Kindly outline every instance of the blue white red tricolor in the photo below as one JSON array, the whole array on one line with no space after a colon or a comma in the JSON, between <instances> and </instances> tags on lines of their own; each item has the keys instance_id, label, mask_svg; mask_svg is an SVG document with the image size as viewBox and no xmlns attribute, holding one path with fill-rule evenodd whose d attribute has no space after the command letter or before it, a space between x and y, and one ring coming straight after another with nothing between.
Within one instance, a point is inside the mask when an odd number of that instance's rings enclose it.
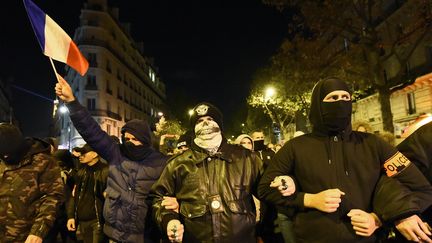
<instances>
[{"instance_id":1,"label":"blue white red tricolor","mask_svg":"<svg viewBox=\"0 0 432 243\"><path fill-rule=\"evenodd\" d=\"M83 76L87 72L89 64L76 45L65 31L51 18L30 0L23 0L27 13L38 41L44 54L58 61L65 63L74 69Z\"/></svg>"}]
</instances>

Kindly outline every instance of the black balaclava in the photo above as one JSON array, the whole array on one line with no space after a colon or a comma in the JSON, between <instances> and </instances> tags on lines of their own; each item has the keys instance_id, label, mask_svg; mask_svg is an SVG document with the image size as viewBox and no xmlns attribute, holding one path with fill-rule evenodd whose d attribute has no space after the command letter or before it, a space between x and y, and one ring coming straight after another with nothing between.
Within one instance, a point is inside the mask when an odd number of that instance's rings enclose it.
<instances>
[{"instance_id":1,"label":"black balaclava","mask_svg":"<svg viewBox=\"0 0 432 243\"><path fill-rule=\"evenodd\" d=\"M126 123L121 129L122 137L121 151L125 156L134 161L138 161L142 160L148 156L153 150L151 144L151 132L150 127L146 121L141 120L137 119L133 119ZM135 145L129 141L125 141L124 133L127 132L135 136L143 145Z\"/></svg>"},{"instance_id":2,"label":"black balaclava","mask_svg":"<svg viewBox=\"0 0 432 243\"><path fill-rule=\"evenodd\" d=\"M265 150L266 147L264 143L264 139L260 140L254 140L253 143L254 151L260 151Z\"/></svg>"},{"instance_id":3,"label":"black balaclava","mask_svg":"<svg viewBox=\"0 0 432 243\"><path fill-rule=\"evenodd\" d=\"M325 135L337 135L344 131L350 130L352 109L352 104L351 100L349 101L323 102L324 97L331 92L338 90L343 90L349 93L350 91L347 84L338 78L327 78L318 82L315 86L312 93L311 107L309 115L309 118L313 126L313 132Z\"/></svg>"},{"instance_id":4,"label":"black balaclava","mask_svg":"<svg viewBox=\"0 0 432 243\"><path fill-rule=\"evenodd\" d=\"M30 147L28 143L26 143L24 138L21 132L17 127L12 124L6 123L0 123L0 158L8 164L18 164L22 159L28 151L29 147Z\"/></svg>"}]
</instances>

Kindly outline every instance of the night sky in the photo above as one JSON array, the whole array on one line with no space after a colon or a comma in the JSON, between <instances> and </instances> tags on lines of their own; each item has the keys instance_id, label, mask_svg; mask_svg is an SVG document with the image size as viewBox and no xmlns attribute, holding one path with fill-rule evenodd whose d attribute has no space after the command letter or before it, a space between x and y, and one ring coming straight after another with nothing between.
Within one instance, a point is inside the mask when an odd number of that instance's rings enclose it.
<instances>
[{"instance_id":1,"label":"night sky","mask_svg":"<svg viewBox=\"0 0 432 243\"><path fill-rule=\"evenodd\" d=\"M245 119L247 112L246 98L249 92L252 76L257 69L267 64L271 55L275 53L286 34L287 17L272 7L263 5L260 0L183 1L146 0L134 1L110 1L112 5L120 7L120 21L131 23L132 36L138 41L143 41L145 54L154 58L156 64L159 68L159 73L167 88L168 105L178 118L182 119L186 116L187 110L200 101L208 101L219 107L224 114L227 129L241 124L241 119ZM2 3L3 13L1 17L2 28L0 42L1 64L0 79L12 77L15 85L44 96L43 98L13 88L13 108L25 134L33 136L46 136L48 132L48 125L52 109L52 103L45 99L54 99L53 88L56 82L48 58L43 55L33 33L21 0L7 0ZM79 22L80 9L83 5L83 0L34 0L34 2L61 26L71 37ZM56 62L56 67L64 73L63 64Z\"/></svg>"}]
</instances>

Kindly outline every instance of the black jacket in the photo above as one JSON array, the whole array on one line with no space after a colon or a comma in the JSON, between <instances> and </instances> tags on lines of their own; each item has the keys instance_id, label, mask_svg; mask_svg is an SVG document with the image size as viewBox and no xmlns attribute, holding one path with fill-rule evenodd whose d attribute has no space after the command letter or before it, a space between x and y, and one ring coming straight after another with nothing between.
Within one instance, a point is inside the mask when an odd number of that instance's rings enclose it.
<instances>
[{"instance_id":1,"label":"black jacket","mask_svg":"<svg viewBox=\"0 0 432 243\"><path fill-rule=\"evenodd\" d=\"M416 165L429 181L432 185L432 122L429 122L421 127L408 137L402 142L397 146L398 150L402 152L411 161ZM432 207L429 207L423 215L423 219L427 221L432 226Z\"/></svg>"},{"instance_id":2,"label":"black jacket","mask_svg":"<svg viewBox=\"0 0 432 243\"><path fill-rule=\"evenodd\" d=\"M346 215L351 209L359 209L369 212L375 211L378 215L382 214L376 210L383 211L386 205L381 205L382 209L374 209L372 204L377 183L384 173L382 169L384 162L397 153L395 149L377 137L372 134L353 132L343 138L339 136L329 137L322 137L311 134L304 135L291 140L277 153L264 174L258 190L260 197L277 205L298 208L294 228L299 242L358 242L369 239L355 235L349 219ZM316 193L333 188L338 188L346 193L342 198L340 206L335 213L325 213L314 209L304 208L303 202L305 193ZM407 184L411 184L411 189L419 191L430 197L431 189L429 184L414 165L410 165L393 177ZM278 191L268 186L275 177L281 175L291 175L296 179L297 191L292 197L282 197ZM398 215L394 212L387 218L396 218L403 215L418 213L421 207L411 204ZM400 190L397 188L387 188L384 184L382 192ZM392 201L393 205L403 205L406 201Z\"/></svg>"},{"instance_id":3,"label":"black jacket","mask_svg":"<svg viewBox=\"0 0 432 243\"><path fill-rule=\"evenodd\" d=\"M367 212L374 212L380 217L390 220L401 218L420 212L424 206L432 201L432 187L414 164L410 163L406 158L393 147L372 134L351 131L351 123L346 124L343 130L336 131L332 130L324 123L322 103L323 96L332 90L321 90L326 79L317 83L313 91L312 97L310 119L313 126L313 132L290 140L277 153L266 170L260 182L258 191L259 197L280 206L290 207L298 210L294 220L294 230L298 242L375 242L375 236L365 237L356 235L347 213L352 209L360 209ZM325 190L337 188L346 193L341 198L342 200L336 212L330 213L323 212L316 209L304 207L304 197L305 193L315 194ZM275 177L281 175L291 175L296 181L296 193L289 197L284 197L275 189L268 186ZM349 108L347 101L331 105L344 105L345 108ZM380 202L390 202L390 207ZM383 175L389 177L380 181ZM402 192L404 197L400 197Z\"/></svg>"},{"instance_id":4,"label":"black jacket","mask_svg":"<svg viewBox=\"0 0 432 243\"><path fill-rule=\"evenodd\" d=\"M75 185L74 196L70 197L67 205L67 209L68 219L73 218L77 220L78 225L79 221L77 214L77 208L80 202L80 200L85 193L92 193L94 196L94 201L90 205L86 205L86 207L93 207L95 210L96 218L101 226L103 225L103 204L105 200L103 194L106 188L107 183L108 171L108 165L100 161L97 162L97 163L90 167L86 165L79 169L75 175ZM83 180L87 177L91 176L90 173L94 173L92 174L94 186L92 191L86 191L85 188L86 188L83 184Z\"/></svg>"},{"instance_id":5,"label":"black jacket","mask_svg":"<svg viewBox=\"0 0 432 243\"><path fill-rule=\"evenodd\" d=\"M257 183L262 170L262 161L253 153L237 145L231 145L223 142L217 155L211 156L193 144L191 149L171 159L159 179L152 187L152 191L154 198L154 209L155 217L164 232L169 220L177 218L184 224L185 230L183 242L255 242L255 220L256 216L252 194L256 192ZM169 196L176 197L180 205L180 214L164 209L160 204L163 196ZM220 195L223 211L211 213L211 197L215 195Z\"/></svg>"}]
</instances>

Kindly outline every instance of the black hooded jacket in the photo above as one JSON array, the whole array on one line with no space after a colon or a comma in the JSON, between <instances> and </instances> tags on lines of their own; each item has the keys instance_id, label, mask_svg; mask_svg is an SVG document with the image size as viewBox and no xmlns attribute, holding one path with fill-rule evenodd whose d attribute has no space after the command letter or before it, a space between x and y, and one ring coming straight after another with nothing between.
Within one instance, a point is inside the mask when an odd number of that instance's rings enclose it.
<instances>
[{"instance_id":1,"label":"black hooded jacket","mask_svg":"<svg viewBox=\"0 0 432 243\"><path fill-rule=\"evenodd\" d=\"M373 202L376 186L381 176L385 175L384 164L401 158L401 154L394 148L373 134L352 131L350 122L350 101L343 101L349 103L335 104L349 110L348 122L343 130L332 130L324 124L322 105L322 98L329 92L336 90L346 90L343 86L332 89L327 88L326 92L322 92L323 84L329 80L324 80L317 83L312 93L311 112L310 119L313 126L313 132L288 141L274 157L263 176L258 189L258 193L261 198L277 205L298 209L294 221L294 227L297 242L375 242L375 236L363 237L356 235L347 213L352 209L360 209L367 212L374 212L381 216L379 211L384 211L385 205L381 205L381 209L374 207ZM340 205L335 213L327 213L311 208L304 208L304 193L318 193L325 190L336 188L345 192ZM424 191L427 196L431 196L431 187L415 166L406 162L399 167L397 172L387 173L402 183L409 184L412 190ZM289 197L284 197L275 189L268 186L275 177L283 175L290 175L296 180L296 193ZM399 206L388 210L388 218L394 218L415 213L420 210L420 206L415 205L415 200L408 201L392 201ZM381 196L390 191L399 190L398 188L387 186L391 184L382 183ZM335 120L344 121L342 116Z\"/></svg>"}]
</instances>

